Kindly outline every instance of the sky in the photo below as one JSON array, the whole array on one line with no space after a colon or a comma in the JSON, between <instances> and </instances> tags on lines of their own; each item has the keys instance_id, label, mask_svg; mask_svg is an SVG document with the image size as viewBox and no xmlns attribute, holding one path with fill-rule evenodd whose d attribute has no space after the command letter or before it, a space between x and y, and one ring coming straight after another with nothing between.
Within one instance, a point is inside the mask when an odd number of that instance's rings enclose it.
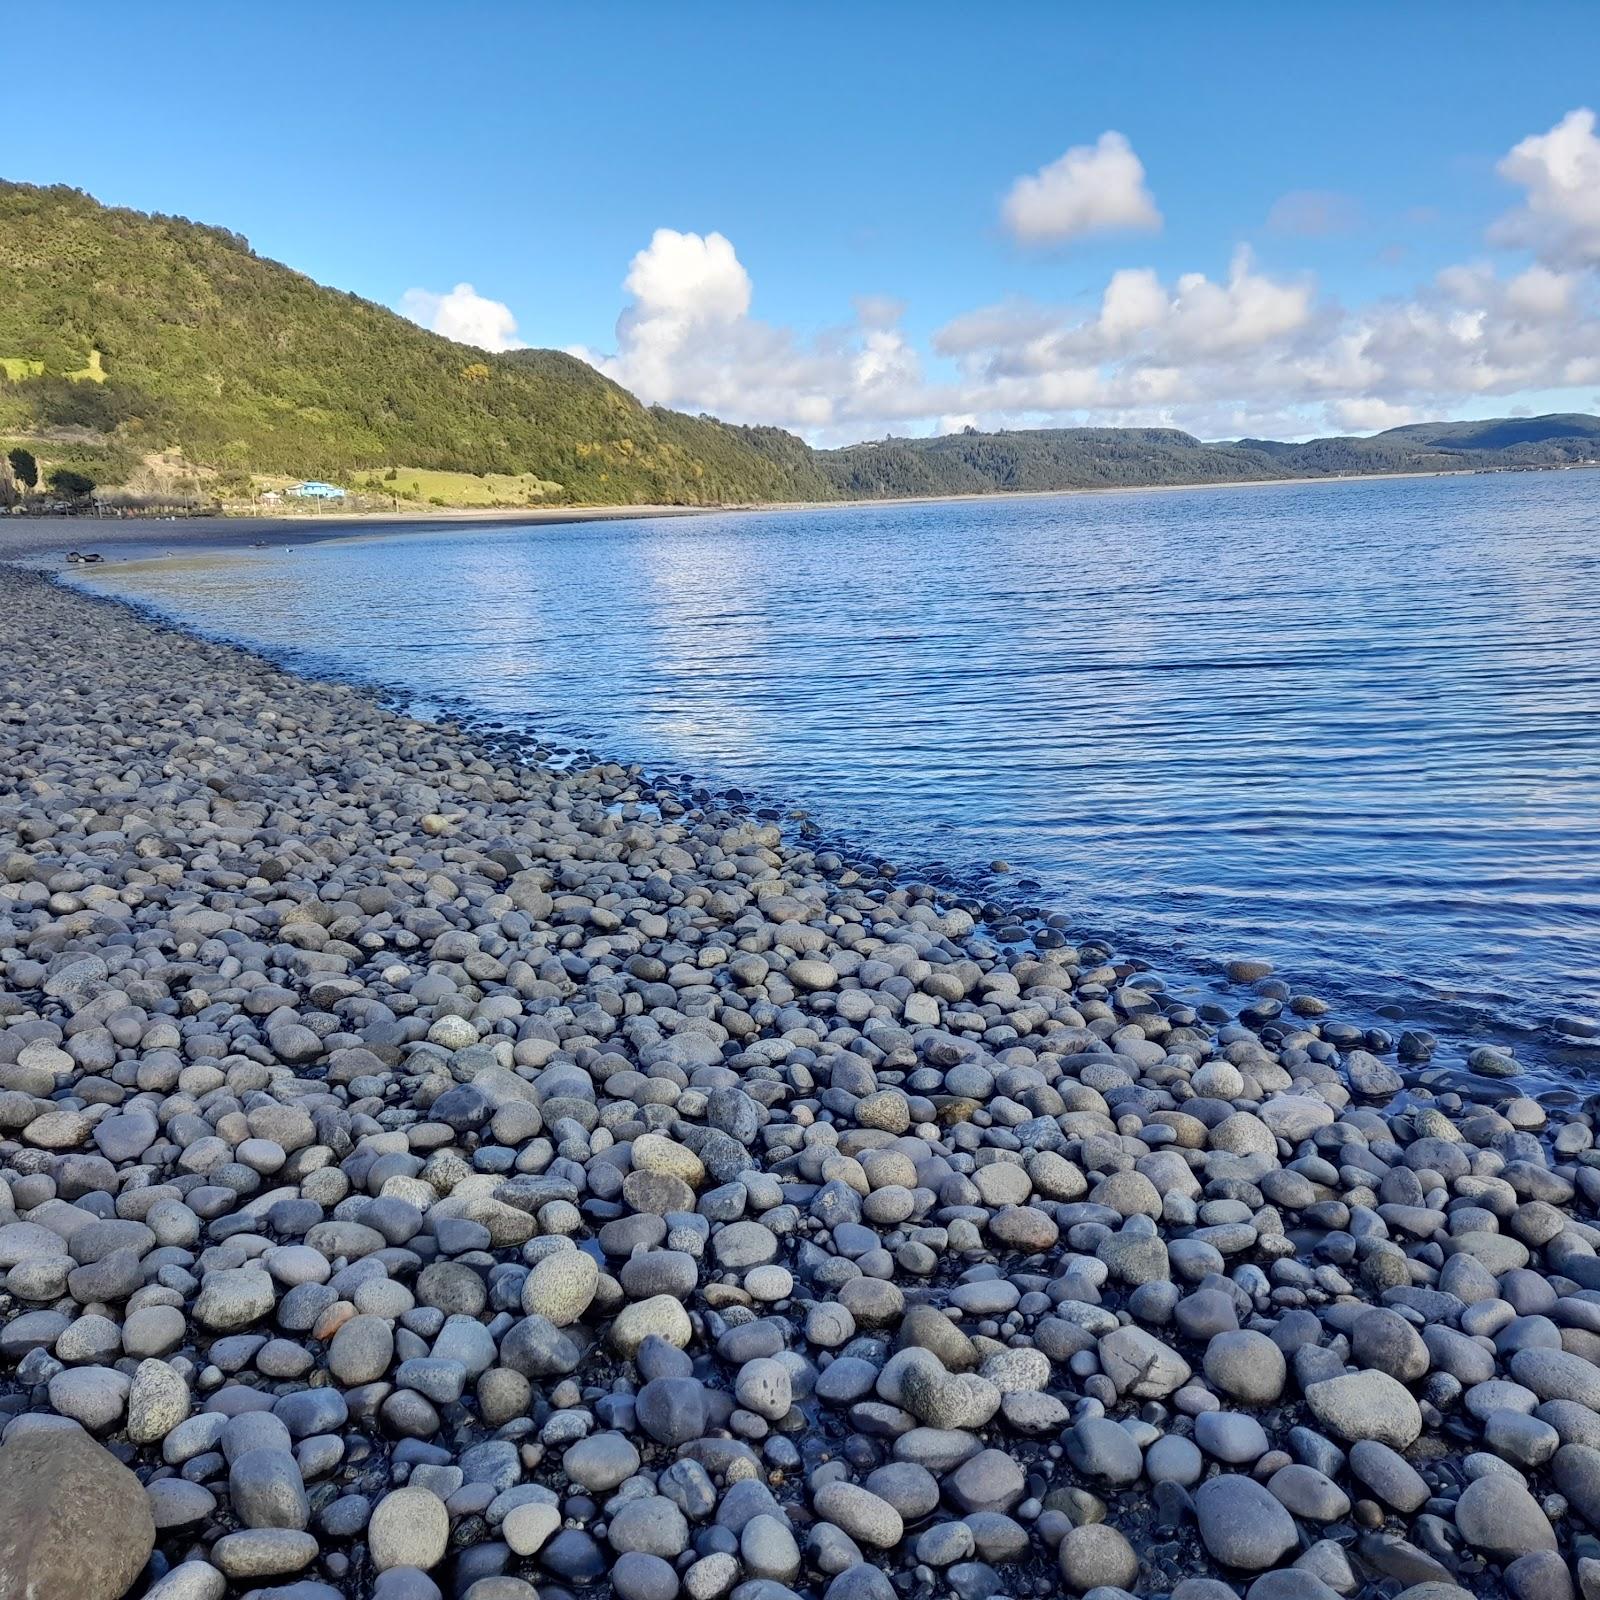
<instances>
[{"instance_id":1,"label":"sky","mask_svg":"<svg viewBox=\"0 0 1600 1600\"><path fill-rule=\"evenodd\" d=\"M414 4L401 0L206 6L58 1L46 13L52 35L84 42L73 92L60 65L8 74L0 177L81 187L105 202L188 216L243 232L257 251L472 345L570 349L650 402L794 429L821 444L975 427L1171 424L1210 438L1364 432L1416 420L1600 407L1600 36L1592 6L1554 0L1306 6L899 3Z\"/></svg>"}]
</instances>

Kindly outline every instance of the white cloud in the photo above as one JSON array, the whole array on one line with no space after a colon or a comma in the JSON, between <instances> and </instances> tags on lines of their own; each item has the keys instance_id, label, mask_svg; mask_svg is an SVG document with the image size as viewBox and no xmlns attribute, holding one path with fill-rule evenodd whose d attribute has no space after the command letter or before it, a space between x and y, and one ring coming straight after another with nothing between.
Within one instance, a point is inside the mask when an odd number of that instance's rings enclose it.
<instances>
[{"instance_id":1,"label":"white cloud","mask_svg":"<svg viewBox=\"0 0 1600 1600\"><path fill-rule=\"evenodd\" d=\"M1254 271L1248 250L1237 251L1226 284L1213 283L1200 273L1181 276L1166 309L1173 349L1180 354L1208 354L1251 349L1296 332L1310 321L1314 289L1309 279L1293 283L1279 282Z\"/></svg>"},{"instance_id":2,"label":"white cloud","mask_svg":"<svg viewBox=\"0 0 1600 1600\"><path fill-rule=\"evenodd\" d=\"M618 323L619 358L626 375L618 379L647 402L670 404L679 396L678 374L695 349L725 344L735 324L745 317L752 300L752 284L731 243L718 232L704 236L657 228L648 247L635 254L623 286L635 299Z\"/></svg>"},{"instance_id":3,"label":"white cloud","mask_svg":"<svg viewBox=\"0 0 1600 1600\"><path fill-rule=\"evenodd\" d=\"M704 237L663 228L656 230L648 247L635 254L624 287L636 297L641 314L690 324L695 322L726 323L748 312L752 295L751 281L729 241L716 231Z\"/></svg>"},{"instance_id":4,"label":"white cloud","mask_svg":"<svg viewBox=\"0 0 1600 1600\"><path fill-rule=\"evenodd\" d=\"M1491 230L1489 245L1533 249L1533 263L1494 256L1449 267L1404 296L1342 306L1309 277L1265 270L1242 248L1221 275L1193 272L1166 277L1144 265L1113 271L1094 298L1058 306L1015 297L962 312L934 332L926 356L905 332L903 304L883 296L860 297L843 323L808 338L758 316L753 279L726 237L659 230L631 264L613 353L575 351L645 399L729 419L789 426L820 443L958 428L976 419L985 427L1085 424L1177 425L1204 437L1285 436L1381 429L1420 419L1508 408L1520 397L1600 385L1600 180L1586 177L1600 153L1592 116L1582 111L1515 147L1500 169L1526 190L1526 204ZM1043 238L1046 179L1076 155L1078 173L1093 167L1109 141L1133 163L1133 192L1143 194L1143 173L1124 142L1109 134L1096 150L1073 152L1026 185L1034 236ZM1080 198L1052 213L1052 227L1078 226L1090 213Z\"/></svg>"},{"instance_id":5,"label":"white cloud","mask_svg":"<svg viewBox=\"0 0 1600 1600\"><path fill-rule=\"evenodd\" d=\"M1423 420L1413 407L1395 404L1380 397L1361 397L1334 401L1329 408L1330 418L1341 431L1360 433L1380 431Z\"/></svg>"},{"instance_id":6,"label":"white cloud","mask_svg":"<svg viewBox=\"0 0 1600 1600\"><path fill-rule=\"evenodd\" d=\"M983 349L994 344L1046 336L1056 324L1056 314L1047 308L1019 297L1013 297L1003 302L963 313L946 323L936 336L935 346L941 354L956 355Z\"/></svg>"},{"instance_id":7,"label":"white cloud","mask_svg":"<svg viewBox=\"0 0 1600 1600\"><path fill-rule=\"evenodd\" d=\"M1536 263L1505 285L1508 308L1523 316L1536 319L1548 319L1562 316L1569 310L1581 288L1581 278L1578 274L1556 272Z\"/></svg>"},{"instance_id":8,"label":"white cloud","mask_svg":"<svg viewBox=\"0 0 1600 1600\"><path fill-rule=\"evenodd\" d=\"M1594 274L1560 274L1538 265L1506 276L1485 265L1453 267L1408 297L1348 310L1320 296L1312 279L1269 276L1240 250L1222 279L1191 272L1168 284L1149 268L1121 269L1089 308L1063 308L1012 300L958 316L933 335L932 349L952 375L934 382L900 324L868 311L810 341L735 308L745 297L718 303L717 313L664 322L656 306L636 301L619 320L616 353L576 352L649 402L792 428L823 444L898 432L946 431L978 417L989 427L1078 424L1179 426L1208 437L1372 430L1457 411L1470 399L1600 383L1600 319Z\"/></svg>"},{"instance_id":9,"label":"white cloud","mask_svg":"<svg viewBox=\"0 0 1600 1600\"><path fill-rule=\"evenodd\" d=\"M1096 307L1086 311L1007 303L960 317L935 335L935 348L957 364L959 407L1014 426L1047 423L1172 424L1209 437L1371 430L1453 413L1496 396L1591 385L1600 379L1600 302L1595 274L1560 274L1538 266L1508 275L1485 266L1453 268L1409 297L1349 310L1318 296L1310 280L1284 282L1263 274L1241 255L1222 283L1188 274L1169 286L1145 268L1115 273Z\"/></svg>"},{"instance_id":10,"label":"white cloud","mask_svg":"<svg viewBox=\"0 0 1600 1600\"><path fill-rule=\"evenodd\" d=\"M1127 341L1158 325L1169 311L1170 303L1157 275L1149 269L1122 269L1113 275L1103 295L1098 327L1112 343Z\"/></svg>"},{"instance_id":11,"label":"white cloud","mask_svg":"<svg viewBox=\"0 0 1600 1600\"><path fill-rule=\"evenodd\" d=\"M1528 249L1548 264L1564 265L1600 263L1600 139L1596 135L1595 112L1581 107L1570 112L1548 132L1523 139L1498 165L1499 174L1527 191L1522 205L1499 221L1491 233L1491 242Z\"/></svg>"},{"instance_id":12,"label":"white cloud","mask_svg":"<svg viewBox=\"0 0 1600 1600\"><path fill-rule=\"evenodd\" d=\"M1146 186L1144 167L1123 134L1107 130L1093 146L1074 146L1035 174L1017 178L1002 205L1003 220L1014 237L1023 244L1055 243L1094 232L1159 229L1162 219Z\"/></svg>"},{"instance_id":13,"label":"white cloud","mask_svg":"<svg viewBox=\"0 0 1600 1600\"><path fill-rule=\"evenodd\" d=\"M942 354L961 357L970 375L993 378L1074 370L1105 376L1106 368L1148 371L1145 386L1168 387L1163 370L1264 345L1292 334L1311 320L1314 295L1309 279L1285 284L1257 272L1247 251L1236 252L1227 281L1218 283L1199 273L1185 274L1169 289L1152 269L1122 269L1112 275L1095 316L1081 316L1015 302L970 313L935 334L935 348Z\"/></svg>"},{"instance_id":14,"label":"white cloud","mask_svg":"<svg viewBox=\"0 0 1600 1600\"><path fill-rule=\"evenodd\" d=\"M402 297L400 310L403 315L422 326L453 340L491 352L500 352L526 347L518 335L517 319L505 304L479 295L470 283L461 282L447 293L441 294L419 288L408 289Z\"/></svg>"},{"instance_id":15,"label":"white cloud","mask_svg":"<svg viewBox=\"0 0 1600 1600\"><path fill-rule=\"evenodd\" d=\"M772 423L819 437L857 438L914 410L923 392L920 360L898 325L903 305L887 297L860 297L853 322L807 342L752 315L753 285L731 242L719 233L700 235L659 228L632 262L623 287L633 298L617 321L615 351L608 354L577 347L572 351L649 403L712 413L730 421Z\"/></svg>"}]
</instances>

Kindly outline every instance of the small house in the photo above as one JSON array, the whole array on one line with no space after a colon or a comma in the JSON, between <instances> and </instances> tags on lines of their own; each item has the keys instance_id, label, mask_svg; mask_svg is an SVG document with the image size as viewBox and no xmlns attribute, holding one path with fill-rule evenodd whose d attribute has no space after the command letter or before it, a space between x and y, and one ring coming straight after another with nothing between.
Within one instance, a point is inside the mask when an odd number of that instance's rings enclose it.
<instances>
[{"instance_id":1,"label":"small house","mask_svg":"<svg viewBox=\"0 0 1600 1600\"><path fill-rule=\"evenodd\" d=\"M285 493L292 498L330 501L343 500L346 496L346 490L322 481L307 481L288 488Z\"/></svg>"}]
</instances>

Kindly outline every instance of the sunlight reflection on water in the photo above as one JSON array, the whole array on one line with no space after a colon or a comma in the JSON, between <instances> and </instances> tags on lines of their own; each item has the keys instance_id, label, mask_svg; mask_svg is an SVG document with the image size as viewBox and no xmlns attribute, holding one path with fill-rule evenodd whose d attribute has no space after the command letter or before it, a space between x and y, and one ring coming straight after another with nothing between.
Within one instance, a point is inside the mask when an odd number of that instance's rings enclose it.
<instances>
[{"instance_id":1,"label":"sunlight reflection on water","mask_svg":"<svg viewBox=\"0 0 1600 1600\"><path fill-rule=\"evenodd\" d=\"M794 803L908 866L978 867L999 855L1043 885L1036 899L1175 973L1238 953L1270 956L1292 983L1468 1036L1498 1021L1529 1032L1520 1053L1575 1064L1551 1018L1600 1019L1600 474L1567 472L852 508L371 538L298 549L112 567L94 582L316 670L405 685L425 702L454 699L550 738Z\"/></svg>"}]
</instances>

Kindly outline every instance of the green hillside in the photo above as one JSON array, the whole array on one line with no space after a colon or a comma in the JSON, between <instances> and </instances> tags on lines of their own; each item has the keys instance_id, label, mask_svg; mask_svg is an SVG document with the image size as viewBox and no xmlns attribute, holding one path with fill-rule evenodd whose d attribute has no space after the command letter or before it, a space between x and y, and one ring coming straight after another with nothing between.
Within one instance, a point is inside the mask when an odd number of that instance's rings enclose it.
<instances>
[{"instance_id":1,"label":"green hillside","mask_svg":"<svg viewBox=\"0 0 1600 1600\"><path fill-rule=\"evenodd\" d=\"M1077 428L993 433L968 432L923 440L898 440L822 453L823 466L842 493L855 497L940 493L1029 492L1065 489L1234 481L1284 476L1270 458L1242 446L1205 444L1178 430Z\"/></svg>"},{"instance_id":2,"label":"green hillside","mask_svg":"<svg viewBox=\"0 0 1600 1600\"><path fill-rule=\"evenodd\" d=\"M818 461L841 495L860 498L1217 483L1341 475L1474 470L1563 465L1600 458L1600 417L1569 415L1410 425L1370 437L1335 437L1295 443L1251 439L1211 444L1172 429L1070 429L985 433L973 431L930 439L898 439L818 453Z\"/></svg>"},{"instance_id":3,"label":"green hillside","mask_svg":"<svg viewBox=\"0 0 1600 1600\"><path fill-rule=\"evenodd\" d=\"M1240 448L1267 459L1288 476L1363 473L1426 472L1564 465L1600 457L1600 418L1581 414L1553 414L1534 418L1510 418L1405 425L1370 437L1333 437L1291 444L1262 440L1240 440Z\"/></svg>"},{"instance_id":4,"label":"green hillside","mask_svg":"<svg viewBox=\"0 0 1600 1600\"><path fill-rule=\"evenodd\" d=\"M0 436L38 438L106 484L125 480L147 454L177 448L188 461L221 475L224 487L253 473L348 481L395 466L465 473L530 474L560 487L547 497L586 503L714 503L827 494L826 484L721 424L644 407L628 393L573 357L540 349L490 356L427 332L382 307L327 288L254 253L239 235L186 221L103 207L77 190L0 185Z\"/></svg>"},{"instance_id":5,"label":"green hillside","mask_svg":"<svg viewBox=\"0 0 1600 1600\"><path fill-rule=\"evenodd\" d=\"M1581 415L1410 425L1368 438L1207 443L1174 429L1050 429L895 439L821 452L776 427L741 427L645 405L581 361L547 349L490 355L431 333L385 309L257 256L238 234L180 219L105 207L77 190L0 183L0 450L21 443L38 457L42 471L70 468L106 487L185 484L203 498L232 498L297 478L324 478L372 495L445 505L668 503L698 505L1176 485L1341 474L1496 469L1566 464L1600 457L1600 419Z\"/></svg>"}]
</instances>

